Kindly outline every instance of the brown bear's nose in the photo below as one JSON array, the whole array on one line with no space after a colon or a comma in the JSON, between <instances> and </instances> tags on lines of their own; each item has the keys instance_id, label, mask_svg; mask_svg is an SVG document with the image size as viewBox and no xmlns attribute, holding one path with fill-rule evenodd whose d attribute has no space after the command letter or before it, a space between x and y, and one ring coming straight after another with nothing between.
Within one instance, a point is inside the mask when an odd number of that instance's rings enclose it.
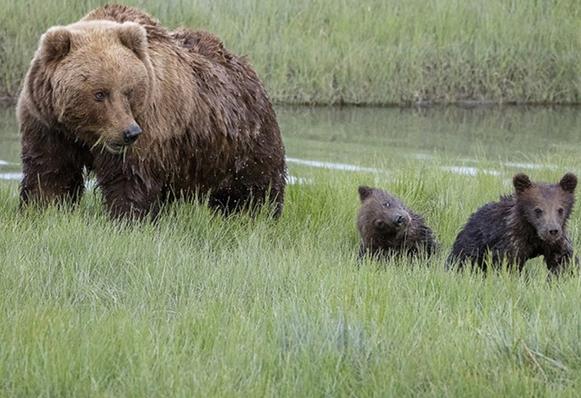
<instances>
[{"instance_id":1,"label":"brown bear's nose","mask_svg":"<svg viewBox=\"0 0 581 398\"><path fill-rule=\"evenodd\" d=\"M557 236L559 231L557 230L559 229L553 229L549 230L550 235L555 236Z\"/></svg>"},{"instance_id":2,"label":"brown bear's nose","mask_svg":"<svg viewBox=\"0 0 581 398\"><path fill-rule=\"evenodd\" d=\"M132 123L123 133L123 139L126 144L129 144L133 143L142 132L142 129L136 123Z\"/></svg>"}]
</instances>

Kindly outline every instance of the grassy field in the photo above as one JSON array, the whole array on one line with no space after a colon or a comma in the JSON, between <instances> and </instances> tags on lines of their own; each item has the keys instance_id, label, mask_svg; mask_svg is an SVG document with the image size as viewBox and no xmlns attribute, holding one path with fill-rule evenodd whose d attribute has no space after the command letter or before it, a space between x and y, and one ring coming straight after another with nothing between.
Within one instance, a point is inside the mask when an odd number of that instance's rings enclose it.
<instances>
[{"instance_id":1,"label":"grassy field","mask_svg":"<svg viewBox=\"0 0 581 398\"><path fill-rule=\"evenodd\" d=\"M579 30L581 11L577 0L547 0L525 1L485 0L468 1L448 0L370 0L358 1L336 0L301 0L289 2L265 0L131 0L124 3L140 6L159 18L164 25L174 27L182 25L214 31L236 52L248 55L264 80L273 99L280 103L335 104L339 103L408 105L417 102L489 101L507 103L581 103L581 37ZM0 95L15 96L41 33L51 26L73 22L104 1L36 0L24 1L0 0Z\"/></svg>"},{"instance_id":2,"label":"grassy field","mask_svg":"<svg viewBox=\"0 0 581 398\"><path fill-rule=\"evenodd\" d=\"M511 170L503 169L501 176L480 175L467 177L441 171L437 164L406 163L384 164L385 173L372 174L323 171L293 166L291 174L310 179L311 184L289 186L284 216L277 223L263 216L253 221L243 215L226 220L212 215L204 206L181 204L170 207L157 225L122 226L105 218L96 193L87 194L78 210L62 213L55 209L17 213L17 184L0 183L0 396L148 396L437 396L552 396L577 397L581 386L581 279L577 276L548 284L541 260L532 261L522 276L500 273L484 277L444 272L443 261L459 227L476 207L510 189ZM358 204L356 186L362 183L382 186L395 192L417 210L424 213L443 244L442 254L429 262L356 263L357 241L354 219ZM578 158L553 157L545 160L558 168L531 173L532 178L556 182L567 169L579 170ZM577 206L569 227L579 249L580 210Z\"/></svg>"}]
</instances>

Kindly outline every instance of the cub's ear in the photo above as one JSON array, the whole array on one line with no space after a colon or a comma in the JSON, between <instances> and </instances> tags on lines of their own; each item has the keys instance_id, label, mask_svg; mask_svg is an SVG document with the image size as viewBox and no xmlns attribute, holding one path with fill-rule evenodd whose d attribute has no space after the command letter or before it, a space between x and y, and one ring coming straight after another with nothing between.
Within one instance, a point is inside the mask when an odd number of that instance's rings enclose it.
<instances>
[{"instance_id":1,"label":"cub's ear","mask_svg":"<svg viewBox=\"0 0 581 398\"><path fill-rule=\"evenodd\" d=\"M561 180L559 184L564 191L572 193L574 192L577 185L577 178L575 174L569 172L564 175Z\"/></svg>"},{"instance_id":2,"label":"cub's ear","mask_svg":"<svg viewBox=\"0 0 581 398\"><path fill-rule=\"evenodd\" d=\"M62 59L70 52L71 46L71 33L66 27L53 27L43 34L40 41L40 53L42 58L46 61L56 61Z\"/></svg>"},{"instance_id":3,"label":"cub's ear","mask_svg":"<svg viewBox=\"0 0 581 398\"><path fill-rule=\"evenodd\" d=\"M362 202L372 194L373 188L366 186L359 186L358 190L360 199Z\"/></svg>"},{"instance_id":4,"label":"cub's ear","mask_svg":"<svg viewBox=\"0 0 581 398\"><path fill-rule=\"evenodd\" d=\"M119 39L122 44L131 50L141 59L145 58L146 51L148 43L147 37L147 33L144 27L139 24L132 22L124 22L119 26L118 31Z\"/></svg>"},{"instance_id":5,"label":"cub's ear","mask_svg":"<svg viewBox=\"0 0 581 398\"><path fill-rule=\"evenodd\" d=\"M522 173L518 173L520 174L516 174L513 178L513 184L515 189L517 193L521 193L532 187L532 183L528 176Z\"/></svg>"}]
</instances>

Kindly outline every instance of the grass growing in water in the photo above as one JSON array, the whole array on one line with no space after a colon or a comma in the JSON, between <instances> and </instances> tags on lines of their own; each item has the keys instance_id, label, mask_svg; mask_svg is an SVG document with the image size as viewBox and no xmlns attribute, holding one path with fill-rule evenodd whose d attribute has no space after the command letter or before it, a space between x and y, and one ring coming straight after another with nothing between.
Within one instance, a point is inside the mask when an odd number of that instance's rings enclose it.
<instances>
[{"instance_id":1,"label":"grass growing in water","mask_svg":"<svg viewBox=\"0 0 581 398\"><path fill-rule=\"evenodd\" d=\"M217 33L228 47L241 54L248 54L275 101L283 103L304 103L409 104L418 101L454 102L466 100L529 103L579 103L581 98L581 41L578 28L581 12L576 0L553 0L510 2L499 0L461 2L454 0L425 1L421 0L368 0L355 2L342 0L302 0L290 2L249 0L171 0L130 0L123 3L142 7L170 27L183 26L206 29ZM64 0L34 0L23 2L0 0L0 95L15 96L42 32L54 25L74 22L91 9L106 2L98 0L73 2Z\"/></svg>"},{"instance_id":2,"label":"grass growing in water","mask_svg":"<svg viewBox=\"0 0 581 398\"><path fill-rule=\"evenodd\" d=\"M443 272L443 261L458 229L478 206L510 190L511 169L500 169L501 175L461 176L439 170L439 164L399 163L382 165L386 173L362 174L292 167L292 174L310 179L313 184L289 186L284 215L277 223L262 216L255 220L242 216L226 220L212 215L207 208L186 203L170 207L157 225L122 226L107 220L95 194L86 195L79 209L64 214L55 209L17 214L16 185L0 185L0 395L15 396L376 396L575 396L581 386L580 316L581 280L578 276L547 284L541 260L531 261L524 276L501 273L487 277ZM385 187L424 214L445 248L430 264L397 262L384 265L368 261L356 267L357 239L354 220L358 205L356 187L362 183ZM556 156L545 160L558 168L530 173L535 180L557 181L567 169L579 170L578 160ZM581 213L576 208L569 229L578 242Z\"/></svg>"}]
</instances>

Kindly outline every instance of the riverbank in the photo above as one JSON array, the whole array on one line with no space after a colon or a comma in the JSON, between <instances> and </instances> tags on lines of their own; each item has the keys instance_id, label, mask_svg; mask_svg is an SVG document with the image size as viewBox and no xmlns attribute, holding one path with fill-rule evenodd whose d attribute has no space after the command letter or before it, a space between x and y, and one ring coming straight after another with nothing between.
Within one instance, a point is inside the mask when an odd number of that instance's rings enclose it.
<instances>
[{"instance_id":1,"label":"riverbank","mask_svg":"<svg viewBox=\"0 0 581 398\"><path fill-rule=\"evenodd\" d=\"M386 2L378 0L361 1L303 0L291 3L252 0L241 2L233 0L177 0L166 2L148 0L124 2L128 4L138 4L171 28L185 26L209 30L219 35L231 50L249 56L276 103L320 105L335 104L422 106L446 103L541 104L580 104L581 97L581 44L577 30L581 12L575 0L527 2L508 2L497 0L475 2L402 0ZM24 3L0 0L0 8L4 10L0 17L0 96L15 97L41 33L51 26L75 21L103 1L70 2L62 0L32 1Z\"/></svg>"}]
</instances>

